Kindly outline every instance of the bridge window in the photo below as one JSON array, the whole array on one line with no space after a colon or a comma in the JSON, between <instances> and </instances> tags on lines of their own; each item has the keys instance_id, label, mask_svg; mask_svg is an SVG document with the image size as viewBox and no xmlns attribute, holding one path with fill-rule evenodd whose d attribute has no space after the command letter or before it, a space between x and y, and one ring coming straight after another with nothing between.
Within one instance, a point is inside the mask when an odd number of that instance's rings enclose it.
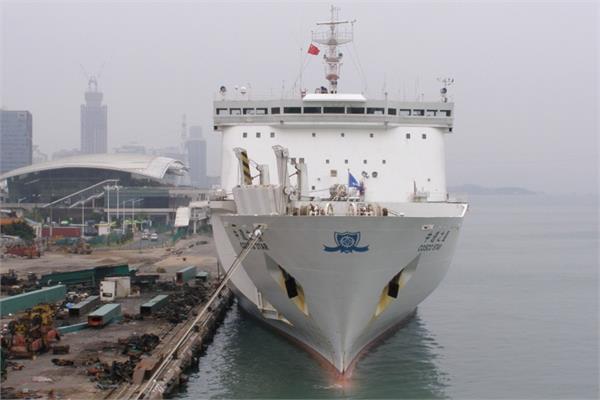
<instances>
[{"instance_id":1,"label":"bridge window","mask_svg":"<svg viewBox=\"0 0 600 400\"><path fill-rule=\"evenodd\" d=\"M243 132L242 136L243 138L247 138L247 132Z\"/></svg>"},{"instance_id":2,"label":"bridge window","mask_svg":"<svg viewBox=\"0 0 600 400\"><path fill-rule=\"evenodd\" d=\"M386 164L386 160L384 158L382 161L382 164Z\"/></svg>"},{"instance_id":3,"label":"bridge window","mask_svg":"<svg viewBox=\"0 0 600 400\"><path fill-rule=\"evenodd\" d=\"M427 135L426 134L422 134L422 139L426 139L427 137Z\"/></svg>"},{"instance_id":4,"label":"bridge window","mask_svg":"<svg viewBox=\"0 0 600 400\"><path fill-rule=\"evenodd\" d=\"M337 170L330 170L330 176L333 177L337 177Z\"/></svg>"},{"instance_id":5,"label":"bridge window","mask_svg":"<svg viewBox=\"0 0 600 400\"><path fill-rule=\"evenodd\" d=\"M367 160L365 158L363 161L363 164L367 164Z\"/></svg>"},{"instance_id":6,"label":"bridge window","mask_svg":"<svg viewBox=\"0 0 600 400\"><path fill-rule=\"evenodd\" d=\"M271 114L280 114L280 107L272 107L271 110Z\"/></svg>"},{"instance_id":7,"label":"bridge window","mask_svg":"<svg viewBox=\"0 0 600 400\"><path fill-rule=\"evenodd\" d=\"M439 111L439 116L448 117L452 116L451 115L451 111L449 110L439 110L438 113Z\"/></svg>"},{"instance_id":8,"label":"bridge window","mask_svg":"<svg viewBox=\"0 0 600 400\"><path fill-rule=\"evenodd\" d=\"M223 115L227 114L228 109L226 108L217 108L217 115Z\"/></svg>"},{"instance_id":9,"label":"bridge window","mask_svg":"<svg viewBox=\"0 0 600 400\"><path fill-rule=\"evenodd\" d=\"M325 161L326 164L329 164L330 162L329 158L328 160L327 158Z\"/></svg>"},{"instance_id":10,"label":"bridge window","mask_svg":"<svg viewBox=\"0 0 600 400\"><path fill-rule=\"evenodd\" d=\"M407 138L405 139L410 139L411 138L411 134L410 133L406 133L405 137Z\"/></svg>"},{"instance_id":11,"label":"bridge window","mask_svg":"<svg viewBox=\"0 0 600 400\"><path fill-rule=\"evenodd\" d=\"M260 138L261 137L261 133L260 132L256 132L256 138Z\"/></svg>"},{"instance_id":12,"label":"bridge window","mask_svg":"<svg viewBox=\"0 0 600 400\"><path fill-rule=\"evenodd\" d=\"M329 114L344 114L345 112L345 108L343 107L324 107L323 110L324 113Z\"/></svg>"},{"instance_id":13,"label":"bridge window","mask_svg":"<svg viewBox=\"0 0 600 400\"><path fill-rule=\"evenodd\" d=\"M302 164L306 161L305 160L304 158L299 158L299 163Z\"/></svg>"},{"instance_id":14,"label":"bridge window","mask_svg":"<svg viewBox=\"0 0 600 400\"><path fill-rule=\"evenodd\" d=\"M239 108L231 108L230 111L230 115L241 115L241 109Z\"/></svg>"},{"instance_id":15,"label":"bridge window","mask_svg":"<svg viewBox=\"0 0 600 400\"><path fill-rule=\"evenodd\" d=\"M344 162L346 164L348 164L348 159L345 159Z\"/></svg>"},{"instance_id":16,"label":"bridge window","mask_svg":"<svg viewBox=\"0 0 600 400\"><path fill-rule=\"evenodd\" d=\"M342 136L340 137L345 137L345 133L342 132L340 135Z\"/></svg>"},{"instance_id":17,"label":"bridge window","mask_svg":"<svg viewBox=\"0 0 600 400\"><path fill-rule=\"evenodd\" d=\"M270 132L270 137L273 138L275 137L275 132Z\"/></svg>"},{"instance_id":18,"label":"bridge window","mask_svg":"<svg viewBox=\"0 0 600 400\"><path fill-rule=\"evenodd\" d=\"M377 178L378 177L378 173L377 171L373 171L371 174L372 179L373 178Z\"/></svg>"},{"instance_id":19,"label":"bridge window","mask_svg":"<svg viewBox=\"0 0 600 400\"><path fill-rule=\"evenodd\" d=\"M370 138L373 138L375 136L373 135L375 134L371 133L369 134Z\"/></svg>"},{"instance_id":20,"label":"bridge window","mask_svg":"<svg viewBox=\"0 0 600 400\"><path fill-rule=\"evenodd\" d=\"M429 110L428 108L427 113L426 115L429 116L436 116L437 110Z\"/></svg>"},{"instance_id":21,"label":"bridge window","mask_svg":"<svg viewBox=\"0 0 600 400\"><path fill-rule=\"evenodd\" d=\"M412 113L410 109L402 109L398 110L400 111L400 116L411 116Z\"/></svg>"},{"instance_id":22,"label":"bridge window","mask_svg":"<svg viewBox=\"0 0 600 400\"><path fill-rule=\"evenodd\" d=\"M287 114L301 114L301 107L284 107L284 113Z\"/></svg>"},{"instance_id":23,"label":"bridge window","mask_svg":"<svg viewBox=\"0 0 600 400\"><path fill-rule=\"evenodd\" d=\"M312 137L316 137L316 133L314 131L312 134Z\"/></svg>"},{"instance_id":24,"label":"bridge window","mask_svg":"<svg viewBox=\"0 0 600 400\"><path fill-rule=\"evenodd\" d=\"M352 114L364 114L365 112L365 108L363 107L348 107L347 109L347 113Z\"/></svg>"},{"instance_id":25,"label":"bridge window","mask_svg":"<svg viewBox=\"0 0 600 400\"><path fill-rule=\"evenodd\" d=\"M371 107L367 108L367 114L371 114L382 115L384 114L384 108L374 108Z\"/></svg>"},{"instance_id":26,"label":"bridge window","mask_svg":"<svg viewBox=\"0 0 600 400\"><path fill-rule=\"evenodd\" d=\"M416 109L414 110L413 111L413 115L416 116L424 116L424 110L422 109Z\"/></svg>"},{"instance_id":27,"label":"bridge window","mask_svg":"<svg viewBox=\"0 0 600 400\"><path fill-rule=\"evenodd\" d=\"M246 115L254 115L255 113L255 109L253 108L244 108L243 110L243 114Z\"/></svg>"},{"instance_id":28,"label":"bridge window","mask_svg":"<svg viewBox=\"0 0 600 400\"><path fill-rule=\"evenodd\" d=\"M297 158L294 157L290 158L290 163L293 165L297 164L296 163L296 159Z\"/></svg>"},{"instance_id":29,"label":"bridge window","mask_svg":"<svg viewBox=\"0 0 600 400\"><path fill-rule=\"evenodd\" d=\"M304 107L304 113L307 114L320 114L321 112L321 107Z\"/></svg>"},{"instance_id":30,"label":"bridge window","mask_svg":"<svg viewBox=\"0 0 600 400\"><path fill-rule=\"evenodd\" d=\"M265 108L256 108L256 114L259 115L265 115L267 114L267 110L269 109Z\"/></svg>"},{"instance_id":31,"label":"bridge window","mask_svg":"<svg viewBox=\"0 0 600 400\"><path fill-rule=\"evenodd\" d=\"M388 115L395 115L397 114L397 110L394 108L388 108Z\"/></svg>"}]
</instances>

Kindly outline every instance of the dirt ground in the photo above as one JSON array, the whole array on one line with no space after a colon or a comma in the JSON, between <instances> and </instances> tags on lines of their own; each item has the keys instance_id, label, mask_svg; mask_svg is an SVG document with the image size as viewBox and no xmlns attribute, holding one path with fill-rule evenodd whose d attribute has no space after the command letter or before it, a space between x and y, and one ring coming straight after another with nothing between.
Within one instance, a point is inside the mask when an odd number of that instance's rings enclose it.
<instances>
[{"instance_id":1,"label":"dirt ground","mask_svg":"<svg viewBox=\"0 0 600 400\"><path fill-rule=\"evenodd\" d=\"M119 338L124 338L133 334L154 333L161 337L173 327L167 321L149 320L138 320L111 324L101 329L88 329L63 335L60 344L69 344L71 353L64 355L41 354L35 360L10 360L24 365L22 370L16 371L8 367L8 379L1 384L2 388L12 387L17 390L25 390L47 398L54 396L58 399L80 399L103 398L109 393L96 387L86 374L86 369L80 366L84 361L97 356L102 361L126 361L116 345ZM18 275L23 276L31 271L39 275L50 272L83 269L101 265L127 263L132 267L137 268L139 273L158 273L157 269L161 271L161 280L174 280L175 272L185 266L196 265L199 270L208 271L212 278L216 276L217 258L212 238L204 236L195 236L190 238L181 240L171 247L146 248L142 250L121 250L115 249L94 251L91 255L76 255L59 252L45 252L40 259L26 259L12 258L0 260L0 272L4 273L13 268ZM139 314L139 305L158 294L143 291L140 297L133 297L120 300L124 313ZM77 368L56 366L51 362L51 358L62 358L76 361ZM38 377L49 378L51 382L36 382Z\"/></svg>"},{"instance_id":2,"label":"dirt ground","mask_svg":"<svg viewBox=\"0 0 600 400\"><path fill-rule=\"evenodd\" d=\"M19 275L25 275L30 272L40 275L45 273L83 269L104 265L126 263L144 273L155 273L158 267L164 268L166 278L181 268L188 265L196 265L199 270L204 270L210 273L216 273L217 262L213 239L207 236L196 236L178 241L174 246L166 247L145 248L141 251L137 249L101 249L95 250L89 255L81 255L71 254L60 251L47 251L39 258L30 259L24 258L5 258L0 260L0 273L5 273L12 268Z\"/></svg>"},{"instance_id":3,"label":"dirt ground","mask_svg":"<svg viewBox=\"0 0 600 400\"><path fill-rule=\"evenodd\" d=\"M81 399L104 398L108 391L99 389L93 381L86 375L86 368L82 366L86 360L98 358L103 362L110 364L114 361L126 361L127 357L120 354L121 347L117 345L118 339L127 337L133 334L153 333L162 337L171 326L168 322L156 320L146 320L123 323L114 323L100 329L88 329L63 335L60 342L61 345L67 344L71 347L69 354L63 355L41 354L33 360L10 360L24 366L22 370L16 371L9 369L7 380L1 383L3 388L11 387L17 390L35 393L48 398L51 390L57 399ZM53 358L75 360L76 367L64 366L57 366L52 363ZM49 378L52 382L34 382L38 377Z\"/></svg>"}]
</instances>

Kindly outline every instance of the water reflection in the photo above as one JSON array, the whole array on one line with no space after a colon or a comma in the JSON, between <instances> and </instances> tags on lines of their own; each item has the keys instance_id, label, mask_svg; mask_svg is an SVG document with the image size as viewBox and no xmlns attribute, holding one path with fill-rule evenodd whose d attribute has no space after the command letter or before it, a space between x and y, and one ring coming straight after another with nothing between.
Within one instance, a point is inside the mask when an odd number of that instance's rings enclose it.
<instances>
[{"instance_id":1,"label":"water reflection","mask_svg":"<svg viewBox=\"0 0 600 400\"><path fill-rule=\"evenodd\" d=\"M190 377L189 384L175 397L180 398L313 398L444 398L445 374L439 371L435 361L440 348L418 314L404 327L368 353L359 361L350 382L342 386L336 383L331 375L322 369L318 362L307 353L245 314L234 305L215 336L214 341L200 361L198 368Z\"/></svg>"}]
</instances>

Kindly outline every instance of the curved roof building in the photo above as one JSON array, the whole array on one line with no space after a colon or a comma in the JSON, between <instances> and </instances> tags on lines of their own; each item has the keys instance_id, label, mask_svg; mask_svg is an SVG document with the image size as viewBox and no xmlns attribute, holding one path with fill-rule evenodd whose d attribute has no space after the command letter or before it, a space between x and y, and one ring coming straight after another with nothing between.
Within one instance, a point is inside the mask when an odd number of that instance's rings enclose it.
<instances>
[{"instance_id":1,"label":"curved roof building","mask_svg":"<svg viewBox=\"0 0 600 400\"><path fill-rule=\"evenodd\" d=\"M187 169L183 162L172 158L139 154L121 154L96 154L75 156L32 165L12 170L0 176L0 181L6 180L11 202L38 203L48 203L107 180L118 180L118 184L123 187L136 188L157 189L176 185L178 178L186 173Z\"/></svg>"},{"instance_id":2,"label":"curved roof building","mask_svg":"<svg viewBox=\"0 0 600 400\"><path fill-rule=\"evenodd\" d=\"M145 155L141 154L120 154L96 154L75 156L31 165L10 171L0 176L0 180L32 174L36 174L45 171L68 169L94 169L124 172L141 177L159 180L168 179L170 175L179 176L183 175L187 169L181 161L166 157Z\"/></svg>"}]
</instances>

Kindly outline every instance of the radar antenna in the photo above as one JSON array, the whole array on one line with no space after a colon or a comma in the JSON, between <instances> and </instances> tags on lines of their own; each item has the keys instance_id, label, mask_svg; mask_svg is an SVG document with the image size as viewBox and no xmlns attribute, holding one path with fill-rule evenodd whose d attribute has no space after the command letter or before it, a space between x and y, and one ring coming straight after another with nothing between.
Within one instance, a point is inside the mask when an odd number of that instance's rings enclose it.
<instances>
[{"instance_id":1,"label":"radar antenna","mask_svg":"<svg viewBox=\"0 0 600 400\"><path fill-rule=\"evenodd\" d=\"M328 28L324 31L316 32L312 32L312 39L314 42L328 46L327 52L324 55L324 61L326 65L326 78L329 82L329 87L330 93L337 93L337 85L340 74L341 62L343 55L340 51L338 54L337 46L348 43L353 40L353 25L356 20L350 21L341 21L337 20L340 10L332 5L330 10L331 14L331 21L323 22L317 22L317 26L325 26ZM339 30L340 26L346 26L349 23L350 29Z\"/></svg>"},{"instance_id":2,"label":"radar antenna","mask_svg":"<svg viewBox=\"0 0 600 400\"><path fill-rule=\"evenodd\" d=\"M441 99L442 102L445 103L448 101L447 95L448 91L448 87L452 85L454 82L454 78L450 78L446 77L447 78L438 78L437 80L443 84L442 88L440 89Z\"/></svg>"}]
</instances>

